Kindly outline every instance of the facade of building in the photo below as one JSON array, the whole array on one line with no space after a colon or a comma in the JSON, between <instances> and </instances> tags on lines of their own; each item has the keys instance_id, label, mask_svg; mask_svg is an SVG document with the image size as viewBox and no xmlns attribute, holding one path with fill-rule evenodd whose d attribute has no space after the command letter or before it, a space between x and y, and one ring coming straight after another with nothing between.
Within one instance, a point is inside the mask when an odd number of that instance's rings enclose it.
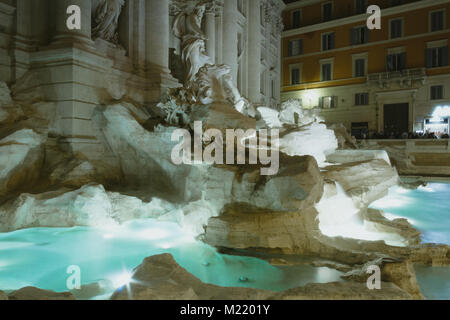
<instances>
[{"instance_id":1,"label":"facade of building","mask_svg":"<svg viewBox=\"0 0 450 320\"><path fill-rule=\"evenodd\" d=\"M0 80L10 85L15 100L24 97L53 102L56 106L56 120L52 135L57 136L59 142L74 152L91 153L90 158L103 155L99 141L100 134L93 124L95 109L112 101L128 100L140 105L157 104L168 88L179 87L182 79L178 78L177 59L180 55L179 40L173 35L172 24L176 13L187 5L206 4L206 11L202 19L204 32L207 36L206 51L216 62L231 65L234 80L244 96L257 105L276 105L280 98L280 48L282 27L281 16L284 4L281 0L211 0L205 1L161 0L0 0ZM68 10L73 4L81 9L81 29L68 29L67 20L74 11ZM27 97L27 92L32 92L36 97Z\"/></svg>"},{"instance_id":2,"label":"facade of building","mask_svg":"<svg viewBox=\"0 0 450 320\"><path fill-rule=\"evenodd\" d=\"M368 132L382 132L386 134L430 130L443 132L448 129L448 115L442 114L438 120L433 114L437 107L450 104L450 67L448 63L448 43L450 35L450 0L336 0L332 1L314 0L290 1L283 14L285 29L283 35L282 100L299 97L306 108L319 107L325 120L331 123L343 123L356 137ZM381 29L368 30L366 22L369 16L366 12L369 5L378 5L381 9Z\"/></svg>"}]
</instances>

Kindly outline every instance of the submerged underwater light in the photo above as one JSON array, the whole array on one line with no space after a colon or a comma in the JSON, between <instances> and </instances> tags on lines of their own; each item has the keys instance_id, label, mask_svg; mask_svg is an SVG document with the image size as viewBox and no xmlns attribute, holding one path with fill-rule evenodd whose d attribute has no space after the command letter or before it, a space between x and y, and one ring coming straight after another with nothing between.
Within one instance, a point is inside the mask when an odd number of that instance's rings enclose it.
<instances>
[{"instance_id":1,"label":"submerged underwater light","mask_svg":"<svg viewBox=\"0 0 450 320\"><path fill-rule=\"evenodd\" d=\"M120 288L124 286L128 286L132 281L133 275L133 273L127 270L124 270L122 273L115 275L111 277L112 285L113 283L114 288Z\"/></svg>"}]
</instances>

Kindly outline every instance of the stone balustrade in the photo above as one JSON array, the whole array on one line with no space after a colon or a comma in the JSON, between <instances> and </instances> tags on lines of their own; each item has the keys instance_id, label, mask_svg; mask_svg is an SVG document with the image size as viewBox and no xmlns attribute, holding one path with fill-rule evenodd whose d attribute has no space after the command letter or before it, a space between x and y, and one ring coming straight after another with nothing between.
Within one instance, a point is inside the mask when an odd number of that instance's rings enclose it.
<instances>
[{"instance_id":1,"label":"stone balustrade","mask_svg":"<svg viewBox=\"0 0 450 320\"><path fill-rule=\"evenodd\" d=\"M399 174L404 175L442 176L450 176L450 139L432 139L396 140L384 139L382 140L359 140L358 143L362 149L383 149L387 151L392 162L397 167Z\"/></svg>"}]
</instances>

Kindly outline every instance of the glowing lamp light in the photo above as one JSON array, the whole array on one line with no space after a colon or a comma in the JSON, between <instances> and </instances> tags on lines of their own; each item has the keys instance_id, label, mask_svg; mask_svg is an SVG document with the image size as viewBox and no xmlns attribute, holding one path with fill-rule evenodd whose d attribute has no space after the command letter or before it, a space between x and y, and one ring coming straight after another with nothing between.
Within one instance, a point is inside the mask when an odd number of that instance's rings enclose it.
<instances>
[{"instance_id":1,"label":"glowing lamp light","mask_svg":"<svg viewBox=\"0 0 450 320\"><path fill-rule=\"evenodd\" d=\"M432 119L430 120L438 122L446 118L450 118L450 106L437 106L434 110L432 115Z\"/></svg>"},{"instance_id":2,"label":"glowing lamp light","mask_svg":"<svg viewBox=\"0 0 450 320\"><path fill-rule=\"evenodd\" d=\"M308 90L304 90L306 91L303 96L304 98L303 102L304 101L307 102L310 108L314 107L314 101L318 101L319 97L318 93L316 91Z\"/></svg>"}]
</instances>

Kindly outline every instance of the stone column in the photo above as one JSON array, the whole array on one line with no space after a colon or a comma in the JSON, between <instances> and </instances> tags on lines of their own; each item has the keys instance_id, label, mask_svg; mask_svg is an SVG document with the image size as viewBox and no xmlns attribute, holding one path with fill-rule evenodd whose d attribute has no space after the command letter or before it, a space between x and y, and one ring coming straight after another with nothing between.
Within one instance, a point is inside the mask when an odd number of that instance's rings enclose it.
<instances>
[{"instance_id":1,"label":"stone column","mask_svg":"<svg viewBox=\"0 0 450 320\"><path fill-rule=\"evenodd\" d=\"M217 11L216 18L216 26L215 24L216 30L216 49L215 47L216 54L215 61L218 65L223 63L223 20L222 16L223 14L223 8L219 7Z\"/></svg>"},{"instance_id":2,"label":"stone column","mask_svg":"<svg viewBox=\"0 0 450 320\"><path fill-rule=\"evenodd\" d=\"M157 70L163 73L169 73L169 41L170 37L169 12L169 0L146 0L146 47L147 65L150 69L155 71Z\"/></svg>"},{"instance_id":3,"label":"stone column","mask_svg":"<svg viewBox=\"0 0 450 320\"><path fill-rule=\"evenodd\" d=\"M134 4L133 21L134 19L133 30L134 36L133 47L135 64L139 70L144 69L145 65L146 48L145 39L145 9L146 3L145 5L145 0L134 0Z\"/></svg>"},{"instance_id":4,"label":"stone column","mask_svg":"<svg viewBox=\"0 0 450 320\"><path fill-rule=\"evenodd\" d=\"M236 15L237 13L237 1L233 0L224 0L223 19L223 63L231 67L232 72L231 73L235 85L237 84L237 80L238 66L237 61L238 55L237 48L238 50L237 41L237 29L236 31L237 19Z\"/></svg>"},{"instance_id":5,"label":"stone column","mask_svg":"<svg viewBox=\"0 0 450 320\"><path fill-rule=\"evenodd\" d=\"M172 77L169 67L170 28L169 9L169 0L146 0L146 15L145 19L146 23L146 30L145 34L146 42L146 63L150 89L149 90L147 100L150 103L156 103L160 101L162 95L166 93L169 88L181 86L176 79Z\"/></svg>"},{"instance_id":6,"label":"stone column","mask_svg":"<svg viewBox=\"0 0 450 320\"><path fill-rule=\"evenodd\" d=\"M205 20L204 27L206 36L208 39L206 42L206 52L209 57L215 62L215 41L216 43L215 35L216 37L215 31L216 33L215 26L215 7L213 6L209 8L208 8L205 14Z\"/></svg>"},{"instance_id":7,"label":"stone column","mask_svg":"<svg viewBox=\"0 0 450 320\"><path fill-rule=\"evenodd\" d=\"M51 4L54 11L53 20L54 25L53 27L54 33L52 39L52 43L58 44L59 43L76 42L88 45L92 45L93 43L91 39L91 16L92 0L52 0ZM70 15L67 12L68 7L72 5L76 5L80 7L81 11L81 29L68 30L67 26L67 20Z\"/></svg>"},{"instance_id":8,"label":"stone column","mask_svg":"<svg viewBox=\"0 0 450 320\"><path fill-rule=\"evenodd\" d=\"M261 32L260 9L260 0L251 0L248 17L248 54L249 58L248 63L248 97L250 101L257 104L260 100L260 71L261 65L260 61L261 53Z\"/></svg>"}]
</instances>

